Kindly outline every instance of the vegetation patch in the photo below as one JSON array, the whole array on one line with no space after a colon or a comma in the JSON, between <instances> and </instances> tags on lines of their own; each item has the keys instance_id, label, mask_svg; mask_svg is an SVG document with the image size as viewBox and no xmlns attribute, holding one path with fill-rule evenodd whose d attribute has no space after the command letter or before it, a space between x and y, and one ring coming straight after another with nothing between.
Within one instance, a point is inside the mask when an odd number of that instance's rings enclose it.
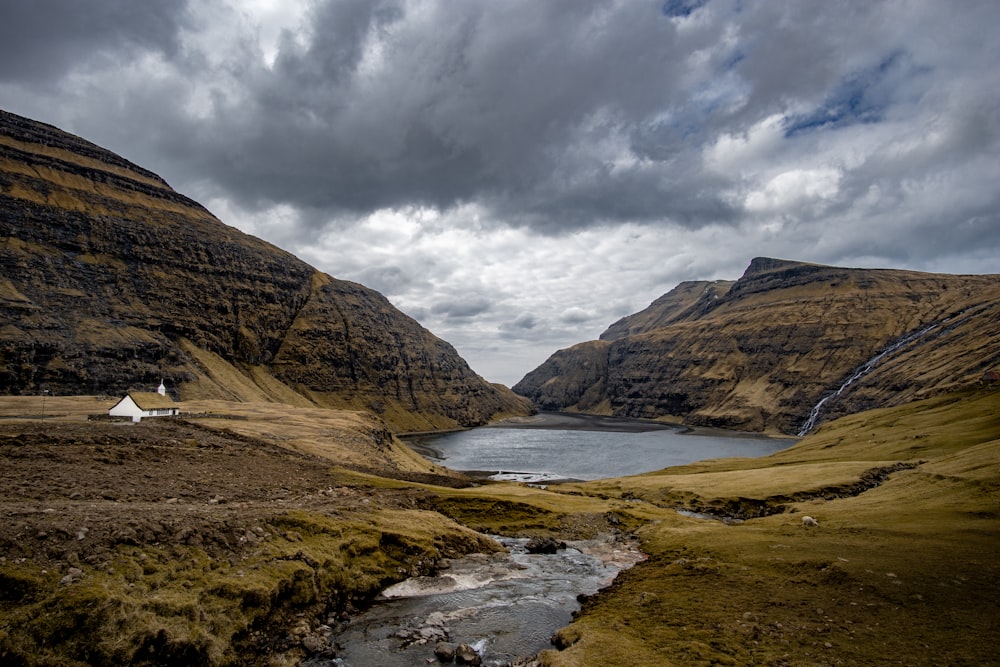
<instances>
[{"instance_id":1,"label":"vegetation patch","mask_svg":"<svg viewBox=\"0 0 1000 667\"><path fill-rule=\"evenodd\" d=\"M1000 520L991 510L1000 500L1000 393L971 392L839 420L788 450L761 459L706 462L678 471L688 489L696 489L698 475L706 475L705 498L733 498L755 488L769 495L752 473L771 469L780 477L797 468L798 487L821 487L834 469L817 463L852 463L872 471L862 492L794 499L794 484L787 491L787 513L751 519L737 525L682 517L647 524L638 531L649 559L620 575L610 590L587 600L574 622L557 635L556 649L543 653L542 664L550 666L610 664L652 665L747 664L792 665L885 664L888 655L895 664L989 664L993 659L990 638L996 632L994 605L1000 590ZM639 499L654 492L657 482L667 488L675 474L664 473L581 485L574 492L591 488ZM869 461L890 459L911 453L904 465L871 466ZM802 516L811 515L818 525L804 525ZM724 471L731 475L723 485L718 475Z\"/></svg>"},{"instance_id":2,"label":"vegetation patch","mask_svg":"<svg viewBox=\"0 0 1000 667\"><path fill-rule=\"evenodd\" d=\"M307 656L333 656L328 636L383 588L408 576L433 573L447 558L501 548L481 533L585 539L601 534L635 535L648 557L584 603L582 609L539 658L542 665L880 665L888 655L901 664L987 664L992 660L996 599L1000 599L1000 393L984 389L842 419L769 458L707 461L639 476L541 488L507 483L437 485L438 474L386 469L386 475L331 465L329 458L283 446L267 437L269 423L237 433L173 421L130 426L8 419L0 422L4 524L0 528L0 663L15 665L163 665L292 664ZM722 510L780 507L733 524L682 516L674 507ZM359 438L373 433L357 421Z\"/></svg>"},{"instance_id":3,"label":"vegetation patch","mask_svg":"<svg viewBox=\"0 0 1000 667\"><path fill-rule=\"evenodd\" d=\"M337 624L387 586L411 575L431 573L445 558L500 549L500 545L437 513L416 507L423 491L387 478L381 491L363 481L381 478L330 469L328 459L289 450L252 437L169 420L122 426L101 423L5 420L0 445L3 523L0 533L0 664L23 665L262 665L285 654L291 662L322 649L319 627Z\"/></svg>"}]
</instances>

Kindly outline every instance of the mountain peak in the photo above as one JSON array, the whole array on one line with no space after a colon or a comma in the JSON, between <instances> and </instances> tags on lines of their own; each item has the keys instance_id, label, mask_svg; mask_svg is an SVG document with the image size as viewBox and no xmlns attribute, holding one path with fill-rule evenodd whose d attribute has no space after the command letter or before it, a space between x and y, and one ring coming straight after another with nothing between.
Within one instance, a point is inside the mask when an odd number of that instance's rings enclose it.
<instances>
[{"instance_id":1,"label":"mountain peak","mask_svg":"<svg viewBox=\"0 0 1000 667\"><path fill-rule=\"evenodd\" d=\"M766 257L754 257L742 276L746 277L777 270L783 270L805 266L805 263L796 261Z\"/></svg>"}]
</instances>

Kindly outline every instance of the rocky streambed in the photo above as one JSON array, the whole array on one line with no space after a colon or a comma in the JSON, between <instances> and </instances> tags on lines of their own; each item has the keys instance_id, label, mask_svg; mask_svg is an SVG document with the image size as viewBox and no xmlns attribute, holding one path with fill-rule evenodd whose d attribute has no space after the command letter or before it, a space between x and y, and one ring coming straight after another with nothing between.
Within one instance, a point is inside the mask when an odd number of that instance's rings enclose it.
<instances>
[{"instance_id":1,"label":"rocky streambed","mask_svg":"<svg viewBox=\"0 0 1000 667\"><path fill-rule=\"evenodd\" d=\"M550 638L560 628L568 624L579 607L578 596L593 594L610 583L617 574L643 558L636 545L607 536L592 540L556 543L518 538L497 537L507 548L507 553L477 554L452 561L436 576L414 577L386 589L371 609L354 617L348 626L331 637L338 658L305 662L304 667L358 667L370 665L397 667L445 662L491 665L530 664L525 660L551 645ZM464 650L466 658L454 656Z\"/></svg>"}]
</instances>

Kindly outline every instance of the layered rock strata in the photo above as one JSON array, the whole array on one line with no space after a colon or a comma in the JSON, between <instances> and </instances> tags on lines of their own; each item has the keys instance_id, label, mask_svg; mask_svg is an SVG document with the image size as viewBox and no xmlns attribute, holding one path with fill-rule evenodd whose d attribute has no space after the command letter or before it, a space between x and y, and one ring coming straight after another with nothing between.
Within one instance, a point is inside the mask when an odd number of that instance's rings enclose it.
<instances>
[{"instance_id":1,"label":"layered rock strata","mask_svg":"<svg viewBox=\"0 0 1000 667\"><path fill-rule=\"evenodd\" d=\"M513 387L544 410L570 410L643 418L658 418L745 430L795 434L808 419L813 407L829 396L817 421L874 407L889 406L979 382L987 370L1000 366L1000 275L948 275L896 270L842 268L757 257L738 281L685 282L640 312L617 321L599 339L558 351ZM832 395L878 354L893 348L838 395Z\"/></svg>"},{"instance_id":2,"label":"layered rock strata","mask_svg":"<svg viewBox=\"0 0 1000 667\"><path fill-rule=\"evenodd\" d=\"M48 125L0 111L0 393L119 394L129 389L155 387L163 377L176 399L225 398L372 410L402 431L482 424L498 414L525 413L525 402L503 387L489 383L472 371L451 345L431 334L374 290L326 275L279 248L223 224L202 206L171 189L160 177L104 149Z\"/></svg>"}]
</instances>

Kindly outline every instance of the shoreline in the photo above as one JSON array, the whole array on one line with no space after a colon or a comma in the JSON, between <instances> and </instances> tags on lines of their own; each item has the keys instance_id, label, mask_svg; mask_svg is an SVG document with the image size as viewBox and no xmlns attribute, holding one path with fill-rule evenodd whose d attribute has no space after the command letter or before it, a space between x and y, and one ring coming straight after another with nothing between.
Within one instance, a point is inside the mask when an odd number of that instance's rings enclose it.
<instances>
[{"instance_id":1,"label":"shoreline","mask_svg":"<svg viewBox=\"0 0 1000 667\"><path fill-rule=\"evenodd\" d=\"M552 476L548 473L538 473L496 470L455 470L478 482L512 482L533 485L548 485L568 483L581 483L589 480L560 476Z\"/></svg>"},{"instance_id":2,"label":"shoreline","mask_svg":"<svg viewBox=\"0 0 1000 667\"><path fill-rule=\"evenodd\" d=\"M652 433L752 441L780 441L785 443L783 448L793 445L798 439L788 436L778 437L759 433L738 431L709 427L698 427L682 424L618 417L557 412L542 412L526 417L511 417L480 427L417 433L398 436L407 447L424 458L476 480L503 481L531 484L553 484L588 481L588 479L567 476L545 471L526 471L515 468L486 470L480 469L466 470L452 467L443 448L437 446L438 439L456 433L478 429L497 429L550 431L603 433L629 435ZM693 441L690 446L698 446Z\"/></svg>"},{"instance_id":3,"label":"shoreline","mask_svg":"<svg viewBox=\"0 0 1000 667\"><path fill-rule=\"evenodd\" d=\"M638 433L662 430L682 431L691 428L685 424L611 416L564 412L540 412L528 417L511 417L489 424L483 428L542 429L565 430L584 430L593 431Z\"/></svg>"},{"instance_id":4,"label":"shoreline","mask_svg":"<svg viewBox=\"0 0 1000 667\"><path fill-rule=\"evenodd\" d=\"M637 433L660 431L671 431L685 435L702 435L738 438L787 439L798 441L800 437L786 434L744 431L708 426L697 426L683 423L569 412L540 412L530 416L509 417L480 426L402 433L396 435L412 446L411 439L428 438L479 428L573 430L587 431Z\"/></svg>"}]
</instances>

